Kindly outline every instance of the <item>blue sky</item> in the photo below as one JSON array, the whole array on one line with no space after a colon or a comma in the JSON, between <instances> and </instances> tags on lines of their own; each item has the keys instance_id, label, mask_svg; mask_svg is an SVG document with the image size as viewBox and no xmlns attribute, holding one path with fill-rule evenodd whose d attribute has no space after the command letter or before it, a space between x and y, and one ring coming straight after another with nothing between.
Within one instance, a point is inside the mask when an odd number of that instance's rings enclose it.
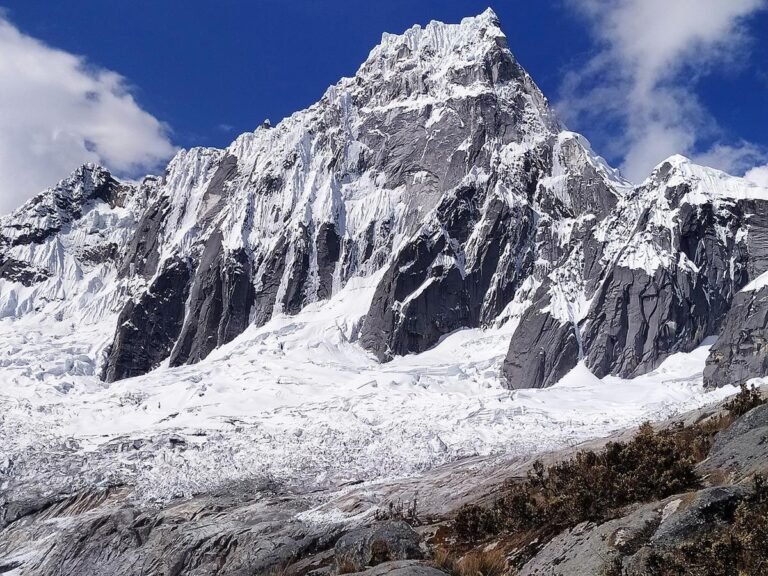
<instances>
[{"instance_id":1,"label":"blue sky","mask_svg":"<svg viewBox=\"0 0 768 576\"><path fill-rule=\"evenodd\" d=\"M635 176L673 151L685 153L738 173L768 162L768 15L765 0L481 0L391 0L376 2L345 0L210 0L105 2L101 0L0 0L6 24L21 37L82 58L99 78L94 90L118 93L113 107L99 113L126 117L132 132L124 141L134 145L110 149L95 137L83 136L83 148L124 172L140 170L162 162L172 146L227 145L237 134L254 129L265 117L275 121L313 103L341 76L352 75L384 31L399 33L414 24L436 19L451 22L482 12L489 5L498 13L513 52L551 100L557 103L570 128L585 134L609 161ZM675 3L696 6L695 2L711 3L715 7L671 15L648 13L648 7L658 10ZM103 70L119 73L118 87L110 87ZM679 44L659 42L653 35L682 37ZM138 154L143 132L147 132L149 154ZM4 170L2 134L0 130L0 171ZM9 199L11 192L0 182L0 193ZM649 38L645 45L635 46L637 36ZM17 108L26 100L20 87ZM47 122L55 129L56 118L53 112ZM37 116L35 129L46 128Z\"/></svg>"}]
</instances>

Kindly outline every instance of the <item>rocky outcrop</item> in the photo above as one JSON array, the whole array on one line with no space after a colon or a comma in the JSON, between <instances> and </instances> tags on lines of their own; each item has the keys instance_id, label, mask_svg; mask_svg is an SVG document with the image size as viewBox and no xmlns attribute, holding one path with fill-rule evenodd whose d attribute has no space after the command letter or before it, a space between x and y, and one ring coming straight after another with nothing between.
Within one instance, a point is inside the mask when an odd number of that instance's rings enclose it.
<instances>
[{"instance_id":1,"label":"rocky outcrop","mask_svg":"<svg viewBox=\"0 0 768 576\"><path fill-rule=\"evenodd\" d=\"M395 561L421 559L423 554L419 546L420 539L418 534L407 524L401 521L396 521L365 528L353 530L343 535L334 545L335 562L338 570L348 571L350 567L364 568Z\"/></svg>"},{"instance_id":2,"label":"rocky outcrop","mask_svg":"<svg viewBox=\"0 0 768 576\"><path fill-rule=\"evenodd\" d=\"M746 290L737 294L726 318L719 336L710 351L704 373L705 385L715 387L730 385L739 385L746 382L752 378L768 376L768 286L755 290Z\"/></svg>"},{"instance_id":3,"label":"rocky outcrop","mask_svg":"<svg viewBox=\"0 0 768 576\"><path fill-rule=\"evenodd\" d=\"M129 244L123 255L119 273L123 277L132 277L137 275L149 280L154 276L160 263L163 225L170 209L170 199L166 196L162 196L151 204L140 220Z\"/></svg>"},{"instance_id":4,"label":"rocky outcrop","mask_svg":"<svg viewBox=\"0 0 768 576\"><path fill-rule=\"evenodd\" d=\"M6 257L0 254L0 278L9 282L18 283L26 287L30 287L43 281L50 277L50 274L45 270L31 265L26 262Z\"/></svg>"},{"instance_id":5,"label":"rocky outcrop","mask_svg":"<svg viewBox=\"0 0 768 576\"><path fill-rule=\"evenodd\" d=\"M585 523L562 533L549 542L520 571L521 576L547 575L558 576L570 576L575 574L598 575L609 573L624 574L628 576L642 576L655 573L649 563L653 553L666 550L692 540L732 521L734 510L749 494L749 489L739 486L709 488L690 494L675 496L659 502L643 506L623 517L600 525Z\"/></svg>"},{"instance_id":6,"label":"rocky outcrop","mask_svg":"<svg viewBox=\"0 0 768 576\"><path fill-rule=\"evenodd\" d=\"M605 573L616 559L621 559L622 553L635 554L649 536L660 524L662 514L657 505L643 507L628 516L598 526L588 523L584 523L558 535L543 547L519 572L520 576L545 576L600 575Z\"/></svg>"},{"instance_id":7,"label":"rocky outcrop","mask_svg":"<svg viewBox=\"0 0 768 576\"><path fill-rule=\"evenodd\" d=\"M352 576L444 576L448 574L425 563L410 561L401 561L399 562L389 562L359 573L353 573Z\"/></svg>"},{"instance_id":8,"label":"rocky outcrop","mask_svg":"<svg viewBox=\"0 0 768 576\"><path fill-rule=\"evenodd\" d=\"M338 531L332 527L308 525L295 520L295 515L303 508L300 499L283 498L278 506L273 498L257 498L235 491L227 496L206 496L157 510L135 506L122 490L114 488L81 494L57 501L18 520L6 528L0 541L0 567L16 566L21 574L97 576L105 574L128 576L138 574L215 575L239 575L266 574L300 558L331 548L338 537ZM10 552L34 544L38 539L55 533L55 540L45 554L27 556L18 560L8 560Z\"/></svg>"},{"instance_id":9,"label":"rocky outcrop","mask_svg":"<svg viewBox=\"0 0 768 576\"><path fill-rule=\"evenodd\" d=\"M768 436L768 406L764 405L754 409L743 416L726 430L718 434L707 459L699 467L703 475L713 475L717 478L723 477L732 482L738 482L755 474L760 474L764 475L768 473L768 444L765 440Z\"/></svg>"},{"instance_id":10,"label":"rocky outcrop","mask_svg":"<svg viewBox=\"0 0 768 576\"><path fill-rule=\"evenodd\" d=\"M249 257L242 249L229 253L223 248L221 233L215 233L208 242L191 288L186 316L178 341L170 356L171 365L176 366L189 362L196 362L207 356L215 348L229 342L243 331L248 323L254 298Z\"/></svg>"},{"instance_id":11,"label":"rocky outcrop","mask_svg":"<svg viewBox=\"0 0 768 576\"><path fill-rule=\"evenodd\" d=\"M553 385L578 363L580 356L580 349L578 329L572 322L559 320L545 311L551 304L551 298L545 288L539 290L537 300L522 316L519 324L526 329L516 331L511 341L509 351L503 363L503 375L508 386L513 389L520 388L541 388Z\"/></svg>"},{"instance_id":12,"label":"rocky outcrop","mask_svg":"<svg viewBox=\"0 0 768 576\"><path fill-rule=\"evenodd\" d=\"M143 374L151 370L168 357L181 331L183 322L191 272L186 262L179 260L165 262L165 267L157 276L148 290L137 299L129 302L123 309L118 320L118 327L106 361L103 377L107 383Z\"/></svg>"},{"instance_id":13,"label":"rocky outcrop","mask_svg":"<svg viewBox=\"0 0 768 576\"><path fill-rule=\"evenodd\" d=\"M596 296L587 318L583 339L586 364L598 378L613 374L623 377L631 377L651 371L668 355L675 352L687 352L698 346L711 331L712 318L705 293L682 271L676 275L665 269L658 269L651 277L645 270L616 267L609 274Z\"/></svg>"}]
</instances>

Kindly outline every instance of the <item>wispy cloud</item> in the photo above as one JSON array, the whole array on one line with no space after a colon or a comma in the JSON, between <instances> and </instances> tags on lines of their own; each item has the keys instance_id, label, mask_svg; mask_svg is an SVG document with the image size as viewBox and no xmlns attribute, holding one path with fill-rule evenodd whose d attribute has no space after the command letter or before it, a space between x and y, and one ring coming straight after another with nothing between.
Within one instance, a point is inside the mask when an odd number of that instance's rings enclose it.
<instances>
[{"instance_id":1,"label":"wispy cloud","mask_svg":"<svg viewBox=\"0 0 768 576\"><path fill-rule=\"evenodd\" d=\"M761 166L755 167L747 171L745 178L762 186L768 188L768 164Z\"/></svg>"},{"instance_id":2,"label":"wispy cloud","mask_svg":"<svg viewBox=\"0 0 768 576\"><path fill-rule=\"evenodd\" d=\"M744 62L751 41L746 25L748 18L768 6L768 0L566 0L566 5L587 21L600 47L585 67L566 75L559 106L567 121L577 127L590 126L592 131L604 135L600 144L610 156L623 159L622 169L629 178L638 181L648 175L653 166L672 154L683 153L728 171L742 173L757 162L765 162L765 151L747 142L725 142L716 120L702 104L695 91L697 80L723 66L732 67ZM711 145L702 153L702 146Z\"/></svg>"},{"instance_id":3,"label":"wispy cloud","mask_svg":"<svg viewBox=\"0 0 768 576\"><path fill-rule=\"evenodd\" d=\"M114 72L91 66L82 58L51 47L23 33L8 21L6 14L0 10L0 147L0 214L9 211L31 196L54 183L82 163L95 162L103 164L115 171L127 174L154 168L174 152L167 127L138 105L123 78Z\"/></svg>"}]
</instances>

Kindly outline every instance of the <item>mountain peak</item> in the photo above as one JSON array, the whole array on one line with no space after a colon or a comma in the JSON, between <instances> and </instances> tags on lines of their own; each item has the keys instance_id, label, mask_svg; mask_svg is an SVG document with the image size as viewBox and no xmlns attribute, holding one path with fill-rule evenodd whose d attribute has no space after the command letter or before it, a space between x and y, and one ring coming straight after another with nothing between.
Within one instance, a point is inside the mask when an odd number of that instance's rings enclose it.
<instances>
[{"instance_id":1,"label":"mountain peak","mask_svg":"<svg viewBox=\"0 0 768 576\"><path fill-rule=\"evenodd\" d=\"M495 11L490 7L489 7L483 12L474 18L476 19L480 19L497 24L499 23L499 19Z\"/></svg>"},{"instance_id":2,"label":"mountain peak","mask_svg":"<svg viewBox=\"0 0 768 576\"><path fill-rule=\"evenodd\" d=\"M500 27L499 19L493 10L489 8L479 15L462 19L459 24L450 24L434 20L430 22L425 26L416 25L401 34L383 33L380 45L372 51L371 58L394 49L402 54L404 46L411 52L426 51L432 55L445 57L461 52L470 47L481 47L485 45L492 45L506 37Z\"/></svg>"},{"instance_id":3,"label":"mountain peak","mask_svg":"<svg viewBox=\"0 0 768 576\"><path fill-rule=\"evenodd\" d=\"M701 165L683 155L677 154L668 158L658 165L647 182L656 185L662 185L666 188L672 188L683 185L689 186L693 195L688 197L690 201L701 202L716 198L741 199L755 199L768 200L768 190L746 179L734 176L715 168Z\"/></svg>"}]
</instances>

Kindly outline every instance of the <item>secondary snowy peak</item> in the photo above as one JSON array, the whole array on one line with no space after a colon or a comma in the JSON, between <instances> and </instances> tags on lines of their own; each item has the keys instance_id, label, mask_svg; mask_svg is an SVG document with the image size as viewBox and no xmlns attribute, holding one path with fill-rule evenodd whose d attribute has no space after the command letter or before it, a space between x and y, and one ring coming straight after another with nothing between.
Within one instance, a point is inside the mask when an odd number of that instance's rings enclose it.
<instances>
[{"instance_id":1,"label":"secondary snowy peak","mask_svg":"<svg viewBox=\"0 0 768 576\"><path fill-rule=\"evenodd\" d=\"M735 177L717 169L699 165L682 155L674 155L657 166L648 180L644 183L644 187L663 184L668 188L673 188L677 186L686 186L690 189L689 194L684 200L689 203L702 203L715 200L768 200L768 189L746 179Z\"/></svg>"},{"instance_id":2,"label":"secondary snowy peak","mask_svg":"<svg viewBox=\"0 0 768 576\"><path fill-rule=\"evenodd\" d=\"M119 194L120 185L105 168L91 164L85 164L57 184L27 202L21 207L9 215L0 218L0 246L5 245L16 246L39 242L58 232L67 224L81 217L85 205L89 202L99 200L116 204L120 201Z\"/></svg>"},{"instance_id":3,"label":"secondary snowy peak","mask_svg":"<svg viewBox=\"0 0 768 576\"><path fill-rule=\"evenodd\" d=\"M581 358L598 377L612 374L630 378L656 368L669 354L691 351L707 337L720 335L731 347L736 323L727 319L734 313L745 314L743 305L735 312L730 309L737 293L768 269L768 195L763 188L713 169L699 166L679 155L660 164L643 184L622 197L613 211L576 243L566 260L549 275L525 314L511 344L505 368L506 379L513 386L544 386L555 382ZM707 372L706 380L709 385L731 384L740 377L727 373L723 361L717 371ZM741 377L762 376L761 362L743 361L754 370L744 370ZM760 345L740 347L751 356L758 353ZM529 349L537 350L535 357L524 353Z\"/></svg>"},{"instance_id":4,"label":"secondary snowy peak","mask_svg":"<svg viewBox=\"0 0 768 576\"><path fill-rule=\"evenodd\" d=\"M0 316L19 316L32 310L43 311L52 315L61 314L61 308L77 307L73 299L76 294L99 292L103 286L93 282L114 265L122 248L133 234L136 215L142 212L154 182L150 177L140 186L121 184L104 168L89 164L79 168L55 186L45 191L8 216L0 218Z\"/></svg>"}]
</instances>

